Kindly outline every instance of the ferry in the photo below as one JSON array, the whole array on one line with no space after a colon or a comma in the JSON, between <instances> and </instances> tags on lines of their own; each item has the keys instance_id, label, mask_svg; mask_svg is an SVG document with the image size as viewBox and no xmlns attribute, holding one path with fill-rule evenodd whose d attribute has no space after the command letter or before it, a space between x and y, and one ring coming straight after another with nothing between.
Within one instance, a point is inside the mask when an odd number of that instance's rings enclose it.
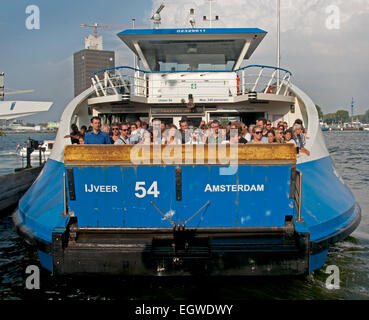
<instances>
[{"instance_id":1,"label":"ferry","mask_svg":"<svg viewBox=\"0 0 369 320\"><path fill-rule=\"evenodd\" d=\"M50 155L53 147L54 145L54 141L52 140L46 140L39 143L37 141L38 145L39 146L30 153L31 158L39 158L41 153L41 155L42 161L46 161ZM23 158L27 158L27 147L25 146L21 146L19 143L16 148L16 151L17 155Z\"/></svg>"},{"instance_id":2,"label":"ferry","mask_svg":"<svg viewBox=\"0 0 369 320\"><path fill-rule=\"evenodd\" d=\"M92 75L92 86L71 101L64 110L53 150L38 178L21 200L13 216L14 226L23 237L37 248L40 264L54 275L98 274L159 276L188 275L228 276L307 275L325 265L329 247L350 235L360 223L361 211L352 193L337 172L325 144L315 104L307 93L293 84L293 75L289 70L267 65L246 65L248 61L266 35L266 31L256 28L180 28L176 29L130 29L120 32L118 36L137 58L134 67L122 66L99 71ZM193 127L218 119L237 119L248 125L263 117L273 122L284 121L291 125L300 118L307 132L306 147L310 154L298 153L293 144L197 145L73 145L65 138L72 124L89 126L92 116L100 117L103 124L146 119L150 124L155 120L176 125L185 116Z\"/></svg>"}]
</instances>

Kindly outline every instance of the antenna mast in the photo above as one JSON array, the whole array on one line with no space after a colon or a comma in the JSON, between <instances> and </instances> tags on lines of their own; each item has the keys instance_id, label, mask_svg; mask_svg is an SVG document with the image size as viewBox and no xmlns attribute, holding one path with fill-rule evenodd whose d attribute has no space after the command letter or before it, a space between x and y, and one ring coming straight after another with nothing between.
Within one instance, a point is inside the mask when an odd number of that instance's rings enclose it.
<instances>
[{"instance_id":1,"label":"antenna mast","mask_svg":"<svg viewBox=\"0 0 369 320\"><path fill-rule=\"evenodd\" d=\"M137 68L137 64L138 64L136 59L137 59L135 52L134 54L134 63L133 67L136 69ZM137 19L133 18L132 19L132 29L135 29L135 20Z\"/></svg>"},{"instance_id":2,"label":"antenna mast","mask_svg":"<svg viewBox=\"0 0 369 320\"><path fill-rule=\"evenodd\" d=\"M196 24L194 13L194 9L192 7L190 10L190 17L189 21L191 25L192 28L195 28Z\"/></svg>"},{"instance_id":3,"label":"antenna mast","mask_svg":"<svg viewBox=\"0 0 369 320\"><path fill-rule=\"evenodd\" d=\"M354 98L352 98L351 106L351 110L352 122L353 124L354 118Z\"/></svg>"},{"instance_id":4,"label":"antenna mast","mask_svg":"<svg viewBox=\"0 0 369 320\"><path fill-rule=\"evenodd\" d=\"M0 72L0 101L4 101L4 79L5 75L4 72Z\"/></svg>"},{"instance_id":5,"label":"antenna mast","mask_svg":"<svg viewBox=\"0 0 369 320\"><path fill-rule=\"evenodd\" d=\"M212 21L217 21L219 20L219 16L215 16L215 19L212 19L212 2L216 0L206 0L209 1L209 18L208 20L206 16L203 16L203 21L209 21L210 23L210 28L212 28Z\"/></svg>"},{"instance_id":6,"label":"antenna mast","mask_svg":"<svg viewBox=\"0 0 369 320\"><path fill-rule=\"evenodd\" d=\"M212 1L214 0L208 0L209 2L209 14L210 28L212 28Z\"/></svg>"}]
</instances>

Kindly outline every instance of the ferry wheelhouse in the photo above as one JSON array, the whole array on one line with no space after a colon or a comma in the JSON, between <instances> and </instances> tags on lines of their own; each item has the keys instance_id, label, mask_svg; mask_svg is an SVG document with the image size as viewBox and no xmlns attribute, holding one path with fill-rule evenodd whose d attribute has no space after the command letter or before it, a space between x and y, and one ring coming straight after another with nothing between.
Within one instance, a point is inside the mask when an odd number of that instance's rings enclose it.
<instances>
[{"instance_id":1,"label":"ferry wheelhouse","mask_svg":"<svg viewBox=\"0 0 369 320\"><path fill-rule=\"evenodd\" d=\"M30 242L37 246L41 265L55 274L82 274L86 273L140 275L293 275L308 274L324 265L330 245L348 236L360 222L360 209L352 194L337 173L325 145L315 105L309 96L292 83L292 74L288 70L262 65L241 66L252 54L266 35L265 31L258 29L130 29L117 34L133 52L137 63L135 68L124 66L96 72L92 77L92 86L69 103L64 111L52 153L37 180L21 200L13 218L17 230ZM249 125L262 116L273 122L285 121L292 125L296 119L302 119L308 134L306 146L311 155L298 154L292 145L284 144L240 145L234 150L232 146L200 145L159 146L155 145L71 145L69 140L64 138L72 124L89 125L91 116L100 116L105 124L142 119L151 122L154 118L176 126L184 115L195 128L203 120L241 121Z\"/></svg>"}]
</instances>

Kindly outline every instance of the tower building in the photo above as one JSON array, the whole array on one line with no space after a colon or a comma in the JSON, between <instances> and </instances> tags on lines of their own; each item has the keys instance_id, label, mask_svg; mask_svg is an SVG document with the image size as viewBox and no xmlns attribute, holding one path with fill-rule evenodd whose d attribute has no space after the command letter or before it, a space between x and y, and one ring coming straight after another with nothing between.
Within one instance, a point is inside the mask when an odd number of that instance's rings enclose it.
<instances>
[{"instance_id":1,"label":"tower building","mask_svg":"<svg viewBox=\"0 0 369 320\"><path fill-rule=\"evenodd\" d=\"M115 52L111 51L103 50L102 41L102 36L96 38L91 35L85 38L85 49L79 51L74 54L74 96L76 96L91 86L91 75L95 72L102 69L111 68L115 67Z\"/></svg>"}]
</instances>

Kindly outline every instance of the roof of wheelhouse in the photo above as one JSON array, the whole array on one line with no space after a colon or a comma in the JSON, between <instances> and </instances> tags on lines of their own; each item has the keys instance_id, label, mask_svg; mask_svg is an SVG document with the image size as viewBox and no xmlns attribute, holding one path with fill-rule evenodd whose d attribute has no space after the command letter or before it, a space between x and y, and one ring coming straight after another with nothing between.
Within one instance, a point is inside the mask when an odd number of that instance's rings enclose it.
<instances>
[{"instance_id":1,"label":"roof of wheelhouse","mask_svg":"<svg viewBox=\"0 0 369 320\"><path fill-rule=\"evenodd\" d=\"M198 70L202 69L211 70L233 70L238 69L244 59L249 59L267 33L266 31L256 28L182 28L178 29L129 29L118 33L119 38L139 57L147 71L173 71L173 69L184 68L187 70Z\"/></svg>"}]
</instances>

